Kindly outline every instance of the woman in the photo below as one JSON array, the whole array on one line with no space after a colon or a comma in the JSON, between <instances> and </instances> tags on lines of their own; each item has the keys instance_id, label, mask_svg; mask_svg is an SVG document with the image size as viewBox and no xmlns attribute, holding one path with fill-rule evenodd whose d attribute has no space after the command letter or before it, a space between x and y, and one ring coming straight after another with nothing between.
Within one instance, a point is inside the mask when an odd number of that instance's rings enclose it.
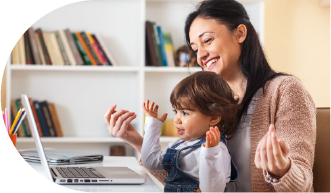
<instances>
[{"instance_id":1,"label":"woman","mask_svg":"<svg viewBox=\"0 0 331 193\"><path fill-rule=\"evenodd\" d=\"M238 118L239 124L234 135L228 139L228 145L239 172L239 176L236 182L228 183L226 187L228 191L313 191L313 177L312 170L314 159L316 132L316 112L314 103L310 95L299 81L294 77L274 72L269 65L266 59L256 33L243 6L234 0L208 0L200 3L196 10L188 16L185 25L185 31L187 44L196 54L199 65L206 71L212 71L220 75L227 82L238 97L243 109ZM110 133L121 138L129 143L140 152L143 139L130 123L135 118L135 114L122 110L115 112L115 105L106 112L105 117Z\"/></svg>"}]
</instances>

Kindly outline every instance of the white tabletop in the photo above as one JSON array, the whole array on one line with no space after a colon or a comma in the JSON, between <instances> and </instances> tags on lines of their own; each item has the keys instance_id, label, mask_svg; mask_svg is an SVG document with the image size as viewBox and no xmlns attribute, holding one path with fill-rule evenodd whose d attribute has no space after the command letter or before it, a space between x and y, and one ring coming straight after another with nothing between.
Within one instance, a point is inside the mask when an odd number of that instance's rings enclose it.
<instances>
[{"instance_id":1,"label":"white tabletop","mask_svg":"<svg viewBox=\"0 0 331 193\"><path fill-rule=\"evenodd\" d=\"M139 165L135 157L131 157L123 156L124 157L116 156L104 156L104 159L102 163L84 164L75 165L73 166L84 167L89 166L98 167L102 166L107 167L112 167L116 166L127 167L144 177L145 177L146 181L144 184L140 185L63 185L61 186L75 190L89 192L163 192L158 187L152 180L148 175L143 167ZM42 168L41 164L33 163L29 163L30 166L38 172L46 177L46 176ZM65 165L60 165L63 166ZM69 165L72 166L74 165Z\"/></svg>"}]
</instances>

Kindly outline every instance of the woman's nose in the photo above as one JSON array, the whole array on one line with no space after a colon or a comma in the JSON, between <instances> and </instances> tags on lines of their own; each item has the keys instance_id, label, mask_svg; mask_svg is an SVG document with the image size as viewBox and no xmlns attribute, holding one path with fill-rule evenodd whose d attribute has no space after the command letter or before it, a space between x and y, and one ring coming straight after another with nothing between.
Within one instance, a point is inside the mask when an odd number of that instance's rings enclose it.
<instances>
[{"instance_id":1,"label":"woman's nose","mask_svg":"<svg viewBox=\"0 0 331 193\"><path fill-rule=\"evenodd\" d=\"M208 51L203 48L199 48L197 52L197 61L202 68L203 66L203 61L207 59L208 57Z\"/></svg>"}]
</instances>

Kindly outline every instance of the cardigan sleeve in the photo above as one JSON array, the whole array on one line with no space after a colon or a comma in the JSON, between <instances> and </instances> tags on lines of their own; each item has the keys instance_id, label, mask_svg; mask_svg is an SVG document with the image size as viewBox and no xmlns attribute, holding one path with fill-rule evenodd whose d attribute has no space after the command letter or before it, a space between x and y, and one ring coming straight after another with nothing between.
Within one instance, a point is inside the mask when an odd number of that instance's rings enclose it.
<instances>
[{"instance_id":1,"label":"cardigan sleeve","mask_svg":"<svg viewBox=\"0 0 331 193\"><path fill-rule=\"evenodd\" d=\"M290 149L289 157L291 162L291 165L288 171L282 178L280 182L276 183L271 183L277 192L301 192L313 190L313 175L312 171L314 160L316 137L316 110L314 102L311 96L301 83L295 77L288 77L281 84L278 91L278 97L276 101L276 113L274 117L275 131L278 138L284 140L289 145Z\"/></svg>"}]
</instances>

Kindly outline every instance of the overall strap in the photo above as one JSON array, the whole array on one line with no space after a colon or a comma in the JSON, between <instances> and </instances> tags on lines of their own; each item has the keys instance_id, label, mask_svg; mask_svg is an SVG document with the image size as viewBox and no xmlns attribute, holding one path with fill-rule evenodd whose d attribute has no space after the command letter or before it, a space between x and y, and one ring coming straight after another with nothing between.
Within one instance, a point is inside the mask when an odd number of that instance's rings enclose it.
<instances>
[{"instance_id":1,"label":"overall strap","mask_svg":"<svg viewBox=\"0 0 331 193\"><path fill-rule=\"evenodd\" d=\"M171 147L173 149L177 147L181 144L185 142L186 141L182 141L176 144Z\"/></svg>"}]
</instances>

